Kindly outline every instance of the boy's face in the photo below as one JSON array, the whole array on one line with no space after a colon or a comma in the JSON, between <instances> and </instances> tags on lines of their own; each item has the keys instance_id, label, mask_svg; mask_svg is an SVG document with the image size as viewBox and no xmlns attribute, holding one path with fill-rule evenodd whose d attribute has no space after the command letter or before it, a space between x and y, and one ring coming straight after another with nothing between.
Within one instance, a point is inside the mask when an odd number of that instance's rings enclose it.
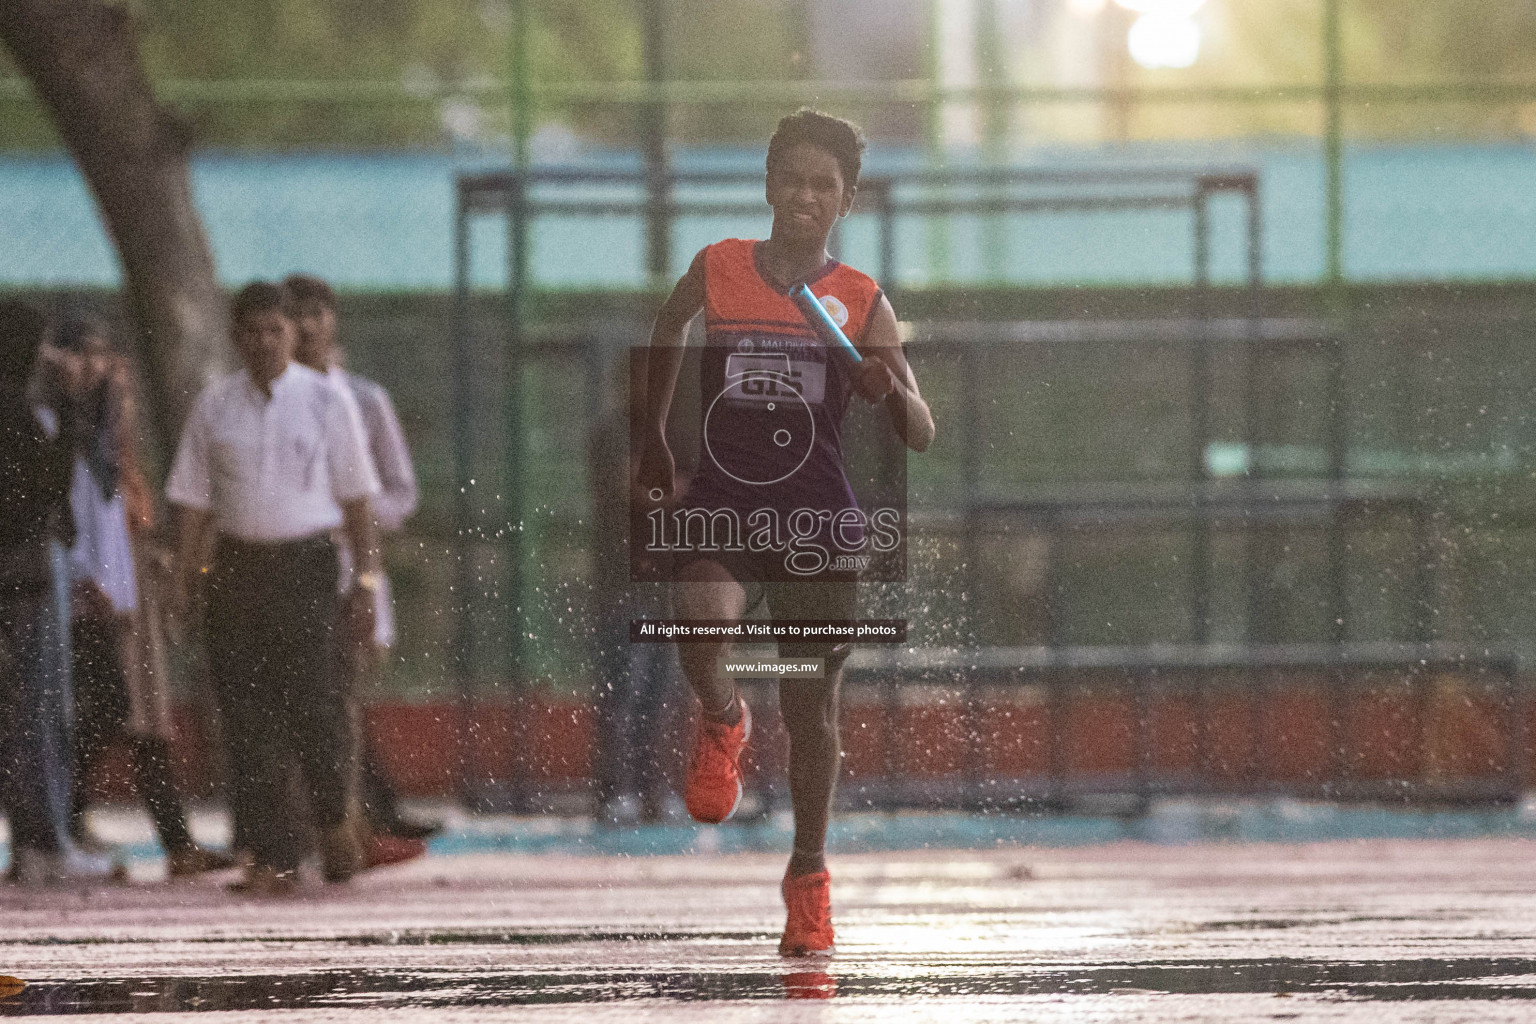
<instances>
[{"instance_id":1,"label":"boy's face","mask_svg":"<svg viewBox=\"0 0 1536 1024\"><path fill-rule=\"evenodd\" d=\"M279 309L246 312L234 321L233 332L235 345L243 364L253 379L259 384L265 386L280 376L292 358L295 345L295 330L292 320Z\"/></svg>"},{"instance_id":2,"label":"boy's face","mask_svg":"<svg viewBox=\"0 0 1536 1024\"><path fill-rule=\"evenodd\" d=\"M855 189L846 185L837 158L817 145L801 142L786 150L767 172L766 199L774 211L773 235L786 241L823 245L837 219L851 210Z\"/></svg>"},{"instance_id":3,"label":"boy's face","mask_svg":"<svg viewBox=\"0 0 1536 1024\"><path fill-rule=\"evenodd\" d=\"M300 300L295 307L294 325L297 335L294 358L305 365L321 371L329 369L334 356L337 322L335 311L327 304L317 299Z\"/></svg>"},{"instance_id":4,"label":"boy's face","mask_svg":"<svg viewBox=\"0 0 1536 1024\"><path fill-rule=\"evenodd\" d=\"M89 390L94 388L107 378L113 368L113 353L105 338L98 334L93 333L85 336L82 340L80 355L82 376L81 383L82 389Z\"/></svg>"},{"instance_id":5,"label":"boy's face","mask_svg":"<svg viewBox=\"0 0 1536 1024\"><path fill-rule=\"evenodd\" d=\"M39 347L37 354L36 368L41 385L50 396L79 396L83 389L82 385L86 368L84 358L74 351L46 342Z\"/></svg>"}]
</instances>

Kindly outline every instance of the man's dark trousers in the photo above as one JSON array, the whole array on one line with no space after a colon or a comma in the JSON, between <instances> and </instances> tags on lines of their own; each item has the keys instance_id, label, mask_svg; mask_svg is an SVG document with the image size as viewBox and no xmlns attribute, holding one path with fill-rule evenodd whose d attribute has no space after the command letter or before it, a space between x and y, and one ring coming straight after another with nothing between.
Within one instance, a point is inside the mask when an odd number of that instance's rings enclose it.
<instances>
[{"instance_id":1,"label":"man's dark trousers","mask_svg":"<svg viewBox=\"0 0 1536 1024\"><path fill-rule=\"evenodd\" d=\"M297 767L316 828L323 834L343 824L353 803L356 753L346 695L333 665L339 565L334 544L326 537L272 544L246 543L225 537L218 540L209 581L207 631L209 668L223 720L230 775L228 795L232 813L256 863L282 871L294 870L304 854L303 831L292 808L288 786L291 767Z\"/></svg>"},{"instance_id":2,"label":"man's dark trousers","mask_svg":"<svg viewBox=\"0 0 1536 1024\"><path fill-rule=\"evenodd\" d=\"M57 542L39 540L26 549L0 549L0 644L6 648L10 663L0 677L0 803L9 815L12 852L21 846L55 853L65 848L71 792L71 735L72 699L70 666L68 585L63 550Z\"/></svg>"}]
</instances>

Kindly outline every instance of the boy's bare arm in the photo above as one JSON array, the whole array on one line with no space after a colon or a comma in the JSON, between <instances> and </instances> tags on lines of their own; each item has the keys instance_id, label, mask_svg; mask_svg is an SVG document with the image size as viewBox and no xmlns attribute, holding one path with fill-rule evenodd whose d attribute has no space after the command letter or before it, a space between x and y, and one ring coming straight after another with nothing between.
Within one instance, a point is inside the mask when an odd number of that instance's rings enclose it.
<instances>
[{"instance_id":1,"label":"boy's bare arm","mask_svg":"<svg viewBox=\"0 0 1536 1024\"><path fill-rule=\"evenodd\" d=\"M646 423L654 429L664 430L682 358L688 325L704 306L704 285L703 254L701 250L658 312L652 327L648 357Z\"/></svg>"},{"instance_id":2,"label":"boy's bare arm","mask_svg":"<svg viewBox=\"0 0 1536 1024\"><path fill-rule=\"evenodd\" d=\"M210 511L177 505L172 505L176 521L177 543L172 587L170 598L171 612L178 620L186 621L191 605L191 596L201 573L213 516Z\"/></svg>"},{"instance_id":3,"label":"boy's bare arm","mask_svg":"<svg viewBox=\"0 0 1536 1024\"><path fill-rule=\"evenodd\" d=\"M914 375L901 347L896 317L888 300L882 295L858 345L866 360L884 368L888 375L888 389L884 401L892 425L907 446L917 452L926 451L935 436L935 426L930 409L921 395ZM869 372L876 372L873 366Z\"/></svg>"},{"instance_id":4,"label":"boy's bare arm","mask_svg":"<svg viewBox=\"0 0 1536 1024\"><path fill-rule=\"evenodd\" d=\"M674 488L674 464L665 439L666 424L684 352L688 325L704 306L704 283L703 254L701 250L658 312L651 331L646 370L646 401L644 425L646 431L637 482L644 491L659 490L669 497Z\"/></svg>"}]
</instances>

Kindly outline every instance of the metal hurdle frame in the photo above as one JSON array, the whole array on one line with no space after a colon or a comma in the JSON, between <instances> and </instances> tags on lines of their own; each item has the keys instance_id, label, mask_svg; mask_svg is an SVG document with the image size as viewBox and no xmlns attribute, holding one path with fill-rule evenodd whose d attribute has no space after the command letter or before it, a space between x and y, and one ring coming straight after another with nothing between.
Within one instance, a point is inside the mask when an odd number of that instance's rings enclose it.
<instances>
[{"instance_id":1,"label":"metal hurdle frame","mask_svg":"<svg viewBox=\"0 0 1536 1024\"><path fill-rule=\"evenodd\" d=\"M1103 806L1102 798L1124 798L1111 806L1118 813L1140 813L1154 798L1168 796L1254 796L1426 803L1514 803L1522 796L1528 771L1529 727L1520 659L1514 652L1433 644L1379 642L1341 644L1222 644L1119 647L999 647L898 656L875 650L859 651L844 668L847 685L873 687L882 695L884 778L846 785L842 802L851 807L935 806L985 811L1066 811L1086 805ZM1499 771L1466 777L1431 779L1425 736L1430 679L1446 671L1471 676L1500 703L1501 745ZM1264 696L1274 688L1255 676L1273 670L1310 671L1324 678L1329 719L1329 768L1325 775L1281 780L1270 769L1276 760L1265 741ZM1351 695L1370 688L1372 672L1390 672L1397 682L1409 678L1420 723L1416 781L1371 777L1355 768L1359 746L1350 730ZM1075 692L1087 672L1121 674L1115 687L1135 708L1132 733L1133 763L1126 772L1096 773L1073 772L1065 738ZM916 684L958 691L964 723L960 775L949 779L915 779L905 770L898 737L902 688ZM1044 770L1006 779L983 777L980 690L1037 687L1048 736ZM1214 772L1208 699L1220 674L1244 674L1243 703L1250 743L1236 771ZM1154 764L1158 695L1189 693L1198 711L1192 743L1193 766L1185 771L1159 771Z\"/></svg>"},{"instance_id":2,"label":"metal hurdle frame","mask_svg":"<svg viewBox=\"0 0 1536 1024\"><path fill-rule=\"evenodd\" d=\"M1214 196L1233 194L1245 201L1247 315L1224 329L1255 345L1247 360L1245 436L1251 459L1258 453L1257 393L1261 343L1262 235L1257 174L1242 170L1021 170L967 169L868 176L860 184L859 211L878 217L877 278L889 294L899 294L895 253L897 217L1134 209L1184 210L1190 214L1194 255L1190 288L1190 484L1165 494L1109 499L1043 493L1020 501L999 501L983 493L977 451L986 429L982 402L967 402L963 428L973 440L963 457L961 506L968 565L975 566L975 541L985 516L1023 514L1059 523L1114 508L1117 514L1184 523L1193 543L1190 584L1195 632L1192 644L1126 648L986 648L965 652L950 663L864 652L850 662L849 683L877 681L887 706L894 709L906 684L959 686L973 711L976 686L1005 680L1046 685L1053 722L1059 723L1065 685L1076 668L1125 670L1139 706L1148 706L1148 674L1172 670L1295 668L1327 670L1339 681L1335 702L1343 702L1349 670L1468 662L1466 652L1446 652L1423 645L1350 645L1342 628L1326 645L1212 645L1209 640L1212 523L1221 520L1304 520L1327 527L1330 604L1340 619L1346 602L1343 521L1352 511L1385 503L1409 509L1420 537L1425 535L1423 506L1409 493L1362 494L1344 485L1343 338L1327 336L1329 408L1327 476L1281 495L1266 492L1260 476L1218 482L1209 474L1211 350L1218 340L1212 314L1210 207ZM469 420L471 284L470 219L487 213L506 216L508 248L503 366L508 385L520 379L527 360L564 345L527 325L529 227L540 215L645 216L657 212L653 184L643 170L548 169L463 175L457 182L453 324L457 522L461 545L455 592L470 595L473 567L464 550L472 523L470 471L474 427ZM1019 780L1015 798L1036 806L1063 806L1076 796L1121 792L1144 800L1161 793L1211 791L1200 778L1157 778L1151 771L1148 715L1142 715L1136 742L1139 769L1128 777L1071 780L1057 750L1045 779ZM1524 744L1513 659L1484 653L1474 663L1494 672L1509 695L1507 770L1496 779L1441 787L1431 799L1508 799L1525 776ZM666 175L666 216L762 214L762 201L712 197L677 198L688 186L760 186L762 172L673 172ZM508 660L514 691L525 684L523 634L515 619L524 588L525 552L519 529L504 530ZM958 342L951 331L921 330L919 340L960 350L963 388L979 386L979 355L987 345L1010 342L1009 324L987 324ZM468 611L461 607L454 636L459 693L466 716L474 701L473 648ZM510 443L504 452L507 526L520 521L524 457L520 444ZM633 196L593 199L540 195L543 186L631 186ZM1337 785L1294 789L1334 797L1401 796L1349 778L1346 770ZM507 438L522 438L524 417L520 387L506 386L502 415ZM891 778L879 794L879 804L924 803L931 798ZM1098 189L1085 194L1009 195L1020 186ZM1009 803L974 789L945 797L967 805ZM976 751L969 752L965 783L978 784ZM474 793L467 767L462 789L472 805L487 803ZM959 197L933 195L937 185L973 192ZM975 666L976 679L948 678L961 666ZM1347 736L1334 747L1340 766L1347 765ZM512 803L525 804L525 780L516 781ZM900 758L889 752L887 766L898 775ZM1257 700L1257 682L1249 679L1250 699Z\"/></svg>"},{"instance_id":3,"label":"metal hurdle frame","mask_svg":"<svg viewBox=\"0 0 1536 1024\"><path fill-rule=\"evenodd\" d=\"M1205 318L1210 281L1209 205L1214 196L1234 193L1245 199L1247 214L1247 286L1256 299L1261 282L1261 242L1257 176L1255 172L1165 169L999 170L982 168L865 176L860 183L858 210L879 218L876 278L888 295L900 293L895 276L896 219L899 215L1004 214L1038 211L1093 211L1139 209L1185 210L1191 214L1194 248L1195 320ZM529 340L525 320L529 282L529 233L532 221L542 214L644 216L655 212L656 200L645 191L651 180L645 171L551 168L460 175L453 232L455 276L453 323L456 482L461 490L455 523L461 533L470 526L469 467L473 428L468 419L469 382L474 374L468 341L471 297L469 220L479 214L498 213L507 216L508 259L505 299L508 324L504 367L508 381L520 378ZM704 185L756 186L763 180L761 171L672 171L667 177L666 216L762 214L761 200L675 199L680 187ZM1209 413L1199 383L1209 377L1208 338L1199 336L1192 373L1197 377L1193 464L1202 471ZM538 197L533 191L541 185L632 185L640 193L632 198L592 200ZM518 445L507 445L505 483L509 491L508 523L518 522L523 460ZM995 191L1024 185L1117 187L1119 193L1048 196L1012 196ZM508 437L520 437L524 418L519 388L508 387L503 424ZM508 590L508 603L515 606L521 589L519 535L511 530L506 554L513 577ZM995 193L958 198L902 195L908 188L931 189L939 185L988 190ZM522 662L521 633L513 629L509 642L514 676ZM966 473L968 508L976 489L973 466ZM468 649L462 640L456 652L462 661Z\"/></svg>"}]
</instances>

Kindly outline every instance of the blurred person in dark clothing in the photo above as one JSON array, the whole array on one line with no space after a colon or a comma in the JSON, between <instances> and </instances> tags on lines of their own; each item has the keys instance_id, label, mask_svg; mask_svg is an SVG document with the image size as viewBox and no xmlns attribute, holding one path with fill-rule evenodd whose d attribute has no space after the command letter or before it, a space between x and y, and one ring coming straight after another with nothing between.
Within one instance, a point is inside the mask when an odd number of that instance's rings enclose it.
<instances>
[{"instance_id":1,"label":"blurred person in dark clothing","mask_svg":"<svg viewBox=\"0 0 1536 1024\"><path fill-rule=\"evenodd\" d=\"M174 736L170 696L153 587L140 584L144 563L135 548L150 545L155 513L136 457L137 429L129 364L112 351L105 326L92 319L71 319L59 326L58 346L79 362L74 392L80 413L82 445L75 458L70 498L76 537L69 551L73 618L71 629L75 720L71 835L82 847L104 852L86 827L89 780L112 743L129 742L136 787L148 808L167 858L169 875L177 877L230 867L229 856L201 848L192 840L183 807L173 784L169 743Z\"/></svg>"},{"instance_id":2,"label":"blurred person in dark clothing","mask_svg":"<svg viewBox=\"0 0 1536 1024\"><path fill-rule=\"evenodd\" d=\"M638 460L634 439L642 435L633 428L644 386L629 387L631 373L640 371L627 352L612 365L604 410L589 436L588 453L593 520L592 539L596 617L595 647L597 732L596 759L597 802L600 820L615 826L682 816L685 812L670 777L681 763L682 753L664 746L681 692L680 669L673 644L630 643L629 621L668 617L669 600L663 583L633 581L631 559L636 549L642 558L659 558L630 543L636 529L645 531L644 506L633 494ZM657 566L639 566L635 575L659 580L665 576Z\"/></svg>"},{"instance_id":3,"label":"blurred person in dark clothing","mask_svg":"<svg viewBox=\"0 0 1536 1024\"><path fill-rule=\"evenodd\" d=\"M377 553L371 499L379 490L355 407L340 397L324 376L291 361L296 337L291 296L282 286L258 281L239 291L232 304L233 338L244 368L205 387L185 425L166 490L180 516L174 604L185 610L194 582L205 580L209 672L221 708L235 805L253 861L241 887L252 893L292 892L304 850L288 797L288 783L297 770L319 839L326 881L343 882L364 866L356 807L356 756L347 697L332 664L335 643L369 644L372 636L374 600L368 585L377 575ZM338 612L338 555L333 533L343 531L362 570ZM217 537L211 566L203 566L208 532Z\"/></svg>"},{"instance_id":4,"label":"blurred person in dark clothing","mask_svg":"<svg viewBox=\"0 0 1536 1024\"><path fill-rule=\"evenodd\" d=\"M364 430L367 448L381 487L372 504L377 528L382 533L398 532L418 505L419 492L410 454L397 413L387 391L378 383L344 369L345 352L339 340L335 293L323 279L309 275L292 275L283 282L294 298L297 333L295 360L324 375L343 394L355 402ZM386 836L418 844L440 831L441 826L407 820L401 815L395 788L384 773L361 716L361 699L377 680L383 661L396 642L392 591L386 574L379 572L375 586L375 631L371 648L354 648L355 657L343 657L338 664L355 697L361 745L360 793L364 817L375 834L368 855L371 862L388 863L425 852L424 846L405 846L387 841ZM342 590L346 590L356 576L349 548L342 546Z\"/></svg>"},{"instance_id":5,"label":"blurred person in dark clothing","mask_svg":"<svg viewBox=\"0 0 1536 1024\"><path fill-rule=\"evenodd\" d=\"M9 819L12 855L9 879L24 885L109 876L115 868L110 859L79 850L68 835L71 789L71 694L67 573L63 545L72 535L68 493L79 436L75 411L69 401L69 360L49 358L42 381L49 405L38 404L33 388L45 342L46 320L32 305L0 300L0 642L5 645L8 664L0 677L0 743L0 799Z\"/></svg>"}]
</instances>

